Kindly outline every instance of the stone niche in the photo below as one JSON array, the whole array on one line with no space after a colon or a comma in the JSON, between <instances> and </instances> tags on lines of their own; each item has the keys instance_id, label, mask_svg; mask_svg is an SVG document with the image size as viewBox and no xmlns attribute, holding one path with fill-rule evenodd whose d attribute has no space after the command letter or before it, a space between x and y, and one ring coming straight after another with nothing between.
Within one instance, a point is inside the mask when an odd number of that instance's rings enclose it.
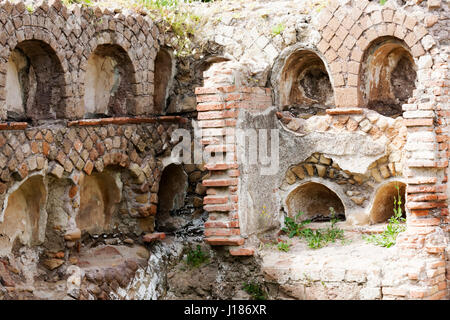
<instances>
[{"instance_id":1,"label":"stone niche","mask_svg":"<svg viewBox=\"0 0 450 320\"><path fill-rule=\"evenodd\" d=\"M7 65L6 88L6 95L7 117L10 121L53 119L65 117L64 84L64 74L59 60L52 48L44 42L36 40L28 40L19 43L11 53Z\"/></svg>"},{"instance_id":2,"label":"stone niche","mask_svg":"<svg viewBox=\"0 0 450 320\"><path fill-rule=\"evenodd\" d=\"M164 112L166 108L168 93L169 95L169 85L172 79L173 73L173 68L172 57L168 51L162 48L161 48L158 53L155 60L154 87L154 111L156 114L160 114Z\"/></svg>"},{"instance_id":3,"label":"stone niche","mask_svg":"<svg viewBox=\"0 0 450 320\"><path fill-rule=\"evenodd\" d=\"M85 176L81 182L80 193L80 206L76 221L77 226L82 232L86 232L90 234L96 234L104 232L110 232L119 222L119 217L117 217L118 205L121 200L122 191L118 179L114 173L107 172L101 173L94 173L90 176Z\"/></svg>"},{"instance_id":4,"label":"stone niche","mask_svg":"<svg viewBox=\"0 0 450 320\"><path fill-rule=\"evenodd\" d=\"M327 70L323 61L316 53L306 50L298 50L290 55L287 59L281 72L281 76L279 84L279 104L283 110L288 110L297 115L305 115L322 114L328 108L334 105L334 95L333 90Z\"/></svg>"},{"instance_id":5,"label":"stone niche","mask_svg":"<svg viewBox=\"0 0 450 320\"><path fill-rule=\"evenodd\" d=\"M416 66L412 57L405 44L401 41L395 38L389 37L383 37L374 41L369 47L364 54L362 67L360 71L360 90L363 104L383 115L391 117L396 117L402 115L402 104L405 104L412 95L415 88L416 74Z\"/></svg>"},{"instance_id":6,"label":"stone niche","mask_svg":"<svg viewBox=\"0 0 450 320\"><path fill-rule=\"evenodd\" d=\"M185 206L185 199L188 187L188 177L184 170L182 165L170 164L163 171L160 182L158 196L158 209L156 217L156 228L161 231L173 231L179 228L183 224L185 223L185 219L172 214Z\"/></svg>"},{"instance_id":7,"label":"stone niche","mask_svg":"<svg viewBox=\"0 0 450 320\"><path fill-rule=\"evenodd\" d=\"M291 191L286 200L288 215L292 217L296 216L300 212L305 213L299 217L300 220L311 219L314 221L325 221L330 219L330 207L333 207L337 217L343 220L345 219L345 209L341 200L337 194L324 185L316 182L308 182L303 184Z\"/></svg>"},{"instance_id":8,"label":"stone niche","mask_svg":"<svg viewBox=\"0 0 450 320\"><path fill-rule=\"evenodd\" d=\"M84 105L86 118L91 118L132 115L135 107L134 102L134 94L133 85L135 84L134 75L134 71L131 60L125 50L117 45L106 45L99 45L89 58L85 76Z\"/></svg>"},{"instance_id":9,"label":"stone niche","mask_svg":"<svg viewBox=\"0 0 450 320\"><path fill-rule=\"evenodd\" d=\"M400 196L401 204L402 216L406 218L405 208L406 194L405 195L406 186L403 182L389 182L380 186L376 192L373 202L371 212L370 210L369 220L371 224L386 222L388 221L388 219L394 215L394 198L398 199Z\"/></svg>"},{"instance_id":10,"label":"stone niche","mask_svg":"<svg viewBox=\"0 0 450 320\"><path fill-rule=\"evenodd\" d=\"M42 175L36 175L29 178L19 186L17 190L13 191L8 197L5 203L6 208L0 217L0 254L8 254L13 248L16 241L19 241L21 245L33 246L41 244L44 240L45 236L45 228L47 216L45 209L45 205L47 198L47 192Z\"/></svg>"}]
</instances>

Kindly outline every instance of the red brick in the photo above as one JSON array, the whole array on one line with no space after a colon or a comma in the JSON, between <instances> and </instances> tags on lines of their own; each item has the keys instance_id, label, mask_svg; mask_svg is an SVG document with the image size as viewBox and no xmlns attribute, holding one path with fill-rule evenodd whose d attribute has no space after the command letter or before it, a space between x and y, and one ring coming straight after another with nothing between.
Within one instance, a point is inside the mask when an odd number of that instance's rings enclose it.
<instances>
[{"instance_id":1,"label":"red brick","mask_svg":"<svg viewBox=\"0 0 450 320\"><path fill-rule=\"evenodd\" d=\"M234 210L233 209L232 205L228 204L224 205L206 205L202 208L206 211L211 212L228 212L232 210Z\"/></svg>"},{"instance_id":2,"label":"red brick","mask_svg":"<svg viewBox=\"0 0 450 320\"><path fill-rule=\"evenodd\" d=\"M206 196L205 198L204 196L203 203L206 204L224 204L228 202L228 196Z\"/></svg>"},{"instance_id":3,"label":"red brick","mask_svg":"<svg viewBox=\"0 0 450 320\"><path fill-rule=\"evenodd\" d=\"M232 256L253 256L255 251L253 248L236 248L234 249L230 249L229 251Z\"/></svg>"},{"instance_id":4,"label":"red brick","mask_svg":"<svg viewBox=\"0 0 450 320\"><path fill-rule=\"evenodd\" d=\"M230 238L224 237L213 237L209 238L205 238L205 242L206 242L211 245L223 245L238 246L243 245L245 241L243 238L239 237L228 237Z\"/></svg>"},{"instance_id":5,"label":"red brick","mask_svg":"<svg viewBox=\"0 0 450 320\"><path fill-rule=\"evenodd\" d=\"M208 220L204 225L205 228L229 228L231 227L230 222L226 221L212 221Z\"/></svg>"},{"instance_id":6,"label":"red brick","mask_svg":"<svg viewBox=\"0 0 450 320\"><path fill-rule=\"evenodd\" d=\"M71 198L71 199L75 197L78 192L79 188L77 185L72 186L69 190L69 198Z\"/></svg>"},{"instance_id":7,"label":"red brick","mask_svg":"<svg viewBox=\"0 0 450 320\"><path fill-rule=\"evenodd\" d=\"M199 112L197 118L199 120L210 120L215 119L232 118L236 118L238 114L238 112L234 110L225 110L223 111L215 111L203 112Z\"/></svg>"},{"instance_id":8,"label":"red brick","mask_svg":"<svg viewBox=\"0 0 450 320\"><path fill-rule=\"evenodd\" d=\"M407 183L410 184L433 184L437 182L437 178L435 177L414 177L416 178L411 178L407 179Z\"/></svg>"},{"instance_id":9,"label":"red brick","mask_svg":"<svg viewBox=\"0 0 450 320\"><path fill-rule=\"evenodd\" d=\"M205 167L208 170L212 170L210 171L217 170L221 170L234 169L239 167L239 165L237 164L218 163L217 163L215 164L206 164Z\"/></svg>"},{"instance_id":10,"label":"red brick","mask_svg":"<svg viewBox=\"0 0 450 320\"><path fill-rule=\"evenodd\" d=\"M413 193L421 193L440 192L445 192L445 186L430 186L424 185L418 186L408 185L406 191L408 194Z\"/></svg>"},{"instance_id":11,"label":"red brick","mask_svg":"<svg viewBox=\"0 0 450 320\"><path fill-rule=\"evenodd\" d=\"M142 237L143 241L147 243L151 242L158 241L165 239L166 236L165 233L150 233L146 234Z\"/></svg>"},{"instance_id":12,"label":"red brick","mask_svg":"<svg viewBox=\"0 0 450 320\"><path fill-rule=\"evenodd\" d=\"M4 123L0 123L0 130L23 130L27 128L28 124L29 123L23 122L8 122Z\"/></svg>"},{"instance_id":13,"label":"red brick","mask_svg":"<svg viewBox=\"0 0 450 320\"><path fill-rule=\"evenodd\" d=\"M223 103L207 103L203 104L198 104L196 109L198 110L196 111L208 111L221 110L225 109L225 104Z\"/></svg>"},{"instance_id":14,"label":"red brick","mask_svg":"<svg viewBox=\"0 0 450 320\"><path fill-rule=\"evenodd\" d=\"M204 233L205 237L216 236L233 236L240 235L240 230L238 229L228 228L222 229L224 228L206 228Z\"/></svg>"},{"instance_id":15,"label":"red brick","mask_svg":"<svg viewBox=\"0 0 450 320\"><path fill-rule=\"evenodd\" d=\"M85 165L83 170L89 175L91 174L94 167L94 165L92 161L88 160Z\"/></svg>"},{"instance_id":16,"label":"red brick","mask_svg":"<svg viewBox=\"0 0 450 320\"><path fill-rule=\"evenodd\" d=\"M432 194L416 194L408 195L407 197L408 201L427 201L438 200L438 194L434 193L430 193Z\"/></svg>"},{"instance_id":17,"label":"red brick","mask_svg":"<svg viewBox=\"0 0 450 320\"><path fill-rule=\"evenodd\" d=\"M430 226L438 226L440 223L440 218L427 217L427 218L408 219L407 224L413 226L423 227Z\"/></svg>"},{"instance_id":18,"label":"red brick","mask_svg":"<svg viewBox=\"0 0 450 320\"><path fill-rule=\"evenodd\" d=\"M238 183L238 179L208 179L203 181L203 186L211 186L215 187L226 186L237 185Z\"/></svg>"},{"instance_id":19,"label":"red brick","mask_svg":"<svg viewBox=\"0 0 450 320\"><path fill-rule=\"evenodd\" d=\"M198 121L199 127L203 128L210 127L215 128L220 127L224 127L225 125L225 121L223 120L201 120L203 121Z\"/></svg>"},{"instance_id":20,"label":"red brick","mask_svg":"<svg viewBox=\"0 0 450 320\"><path fill-rule=\"evenodd\" d=\"M418 202L410 201L407 203L407 207L410 209L425 209L438 208L446 205L445 203L437 202Z\"/></svg>"}]
</instances>

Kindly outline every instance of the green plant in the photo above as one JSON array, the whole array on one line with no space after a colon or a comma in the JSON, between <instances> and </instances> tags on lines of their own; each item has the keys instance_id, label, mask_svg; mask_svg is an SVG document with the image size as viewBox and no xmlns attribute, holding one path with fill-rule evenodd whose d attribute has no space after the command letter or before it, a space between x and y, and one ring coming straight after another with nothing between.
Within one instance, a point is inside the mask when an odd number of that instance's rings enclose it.
<instances>
[{"instance_id":1,"label":"green plant","mask_svg":"<svg viewBox=\"0 0 450 320\"><path fill-rule=\"evenodd\" d=\"M27 5L26 8L29 13L33 13L34 9L35 8L31 5Z\"/></svg>"},{"instance_id":2,"label":"green plant","mask_svg":"<svg viewBox=\"0 0 450 320\"><path fill-rule=\"evenodd\" d=\"M250 295L251 295L254 300L266 300L267 298L265 293L261 286L258 282L244 282L243 285L242 289Z\"/></svg>"},{"instance_id":3,"label":"green plant","mask_svg":"<svg viewBox=\"0 0 450 320\"><path fill-rule=\"evenodd\" d=\"M305 228L305 224L306 225L312 222L309 220L305 220L297 223L296 219L305 213L299 212L294 219L289 217L285 217L285 226L282 230L287 233L290 238L294 236L298 236L306 240L309 248L315 249L320 248L331 242L335 243L334 242L339 239L344 241L344 231L336 227L336 224L338 220L335 214L334 208L330 207L331 222L331 226L325 229L321 229L313 230L309 228Z\"/></svg>"},{"instance_id":4,"label":"green plant","mask_svg":"<svg viewBox=\"0 0 450 320\"><path fill-rule=\"evenodd\" d=\"M388 0L381 0L379 1L380 5L384 5L387 1Z\"/></svg>"},{"instance_id":5,"label":"green plant","mask_svg":"<svg viewBox=\"0 0 450 320\"><path fill-rule=\"evenodd\" d=\"M279 242L278 242L277 246L278 250L285 252L288 252L290 249L290 243L282 241L281 241Z\"/></svg>"},{"instance_id":6,"label":"green plant","mask_svg":"<svg viewBox=\"0 0 450 320\"><path fill-rule=\"evenodd\" d=\"M302 221L299 223L297 223L297 219L304 214L304 213L300 211L294 218L289 217L285 217L285 227L281 229L287 234L289 238L291 238L295 236L300 236L304 233L309 231L305 231L311 229L305 229L304 226L312 222L310 221L312 220L306 220Z\"/></svg>"},{"instance_id":7,"label":"green plant","mask_svg":"<svg viewBox=\"0 0 450 320\"><path fill-rule=\"evenodd\" d=\"M80 4L88 6L91 6L92 4L93 3L89 0L62 0L63 4L67 5L66 6L74 4Z\"/></svg>"},{"instance_id":8,"label":"green plant","mask_svg":"<svg viewBox=\"0 0 450 320\"><path fill-rule=\"evenodd\" d=\"M272 35L275 36L280 34L284 31L285 27L283 23L279 23L278 25L273 26L272 31Z\"/></svg>"},{"instance_id":9,"label":"green plant","mask_svg":"<svg viewBox=\"0 0 450 320\"><path fill-rule=\"evenodd\" d=\"M160 16L163 20L169 24L175 36L173 39L175 48L176 46L175 54L179 56L185 56L191 53L191 42L190 37L193 36L201 21L200 17L190 12L187 6L181 6L178 0L138 0L138 3L144 8ZM152 18L156 19L156 15L152 14ZM207 0L202 2L208 2Z\"/></svg>"},{"instance_id":10,"label":"green plant","mask_svg":"<svg viewBox=\"0 0 450 320\"><path fill-rule=\"evenodd\" d=\"M190 249L188 253L187 254L186 263L191 267L197 267L206 262L210 259L209 258L208 254L202 251L200 245L197 245L196 249L194 250Z\"/></svg>"},{"instance_id":11,"label":"green plant","mask_svg":"<svg viewBox=\"0 0 450 320\"><path fill-rule=\"evenodd\" d=\"M367 242L372 243L376 245L388 248L395 245L398 234L406 230L406 227L403 223L407 220L402 217L402 207L401 209L402 202L400 194L399 187L395 186L397 190L397 196L394 196L394 206L393 210L395 214L388 219L388 224L386 228L382 233L363 237Z\"/></svg>"}]
</instances>

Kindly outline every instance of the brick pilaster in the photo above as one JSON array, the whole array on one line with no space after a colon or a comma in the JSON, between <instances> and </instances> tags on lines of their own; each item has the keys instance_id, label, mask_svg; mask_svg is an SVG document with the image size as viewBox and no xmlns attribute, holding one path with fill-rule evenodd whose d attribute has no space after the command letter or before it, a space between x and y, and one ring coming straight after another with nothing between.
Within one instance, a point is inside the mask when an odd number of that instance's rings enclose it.
<instances>
[{"instance_id":1,"label":"brick pilaster","mask_svg":"<svg viewBox=\"0 0 450 320\"><path fill-rule=\"evenodd\" d=\"M241 109L257 110L264 110L272 104L270 89L254 87L223 86L225 87L200 87L195 90L197 97L198 124L202 131L201 142L205 151L210 152L223 153L222 161L212 158L204 165L210 172L209 178L203 181L203 185L208 189L204 198L204 209L209 212L209 218L205 225L205 241L212 245L242 246L245 241L241 234L239 218L239 186L240 172L236 154L235 133L237 118ZM245 248L236 248L229 251L234 255L252 255L253 250Z\"/></svg>"}]
</instances>

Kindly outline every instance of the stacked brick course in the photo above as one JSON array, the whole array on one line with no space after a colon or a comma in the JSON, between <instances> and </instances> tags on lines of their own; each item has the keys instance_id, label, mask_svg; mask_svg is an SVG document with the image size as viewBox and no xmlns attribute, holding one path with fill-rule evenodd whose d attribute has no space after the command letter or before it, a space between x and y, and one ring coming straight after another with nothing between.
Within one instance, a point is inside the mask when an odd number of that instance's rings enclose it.
<instances>
[{"instance_id":1,"label":"stacked brick course","mask_svg":"<svg viewBox=\"0 0 450 320\"><path fill-rule=\"evenodd\" d=\"M207 189L204 199L204 210L209 211L209 218L205 225L205 241L212 245L242 246L245 241L240 235L238 210L239 166L237 160L235 140L235 128L240 109L244 109L262 111L272 103L270 90L256 87L252 88L231 86L213 88L196 88L199 126L202 130L202 138L201 142L207 152L223 153L225 162L216 162L213 156L205 166L210 172L210 177L204 180L203 184ZM241 249L231 249L231 255L250 255L254 252L246 247Z\"/></svg>"}]
</instances>

